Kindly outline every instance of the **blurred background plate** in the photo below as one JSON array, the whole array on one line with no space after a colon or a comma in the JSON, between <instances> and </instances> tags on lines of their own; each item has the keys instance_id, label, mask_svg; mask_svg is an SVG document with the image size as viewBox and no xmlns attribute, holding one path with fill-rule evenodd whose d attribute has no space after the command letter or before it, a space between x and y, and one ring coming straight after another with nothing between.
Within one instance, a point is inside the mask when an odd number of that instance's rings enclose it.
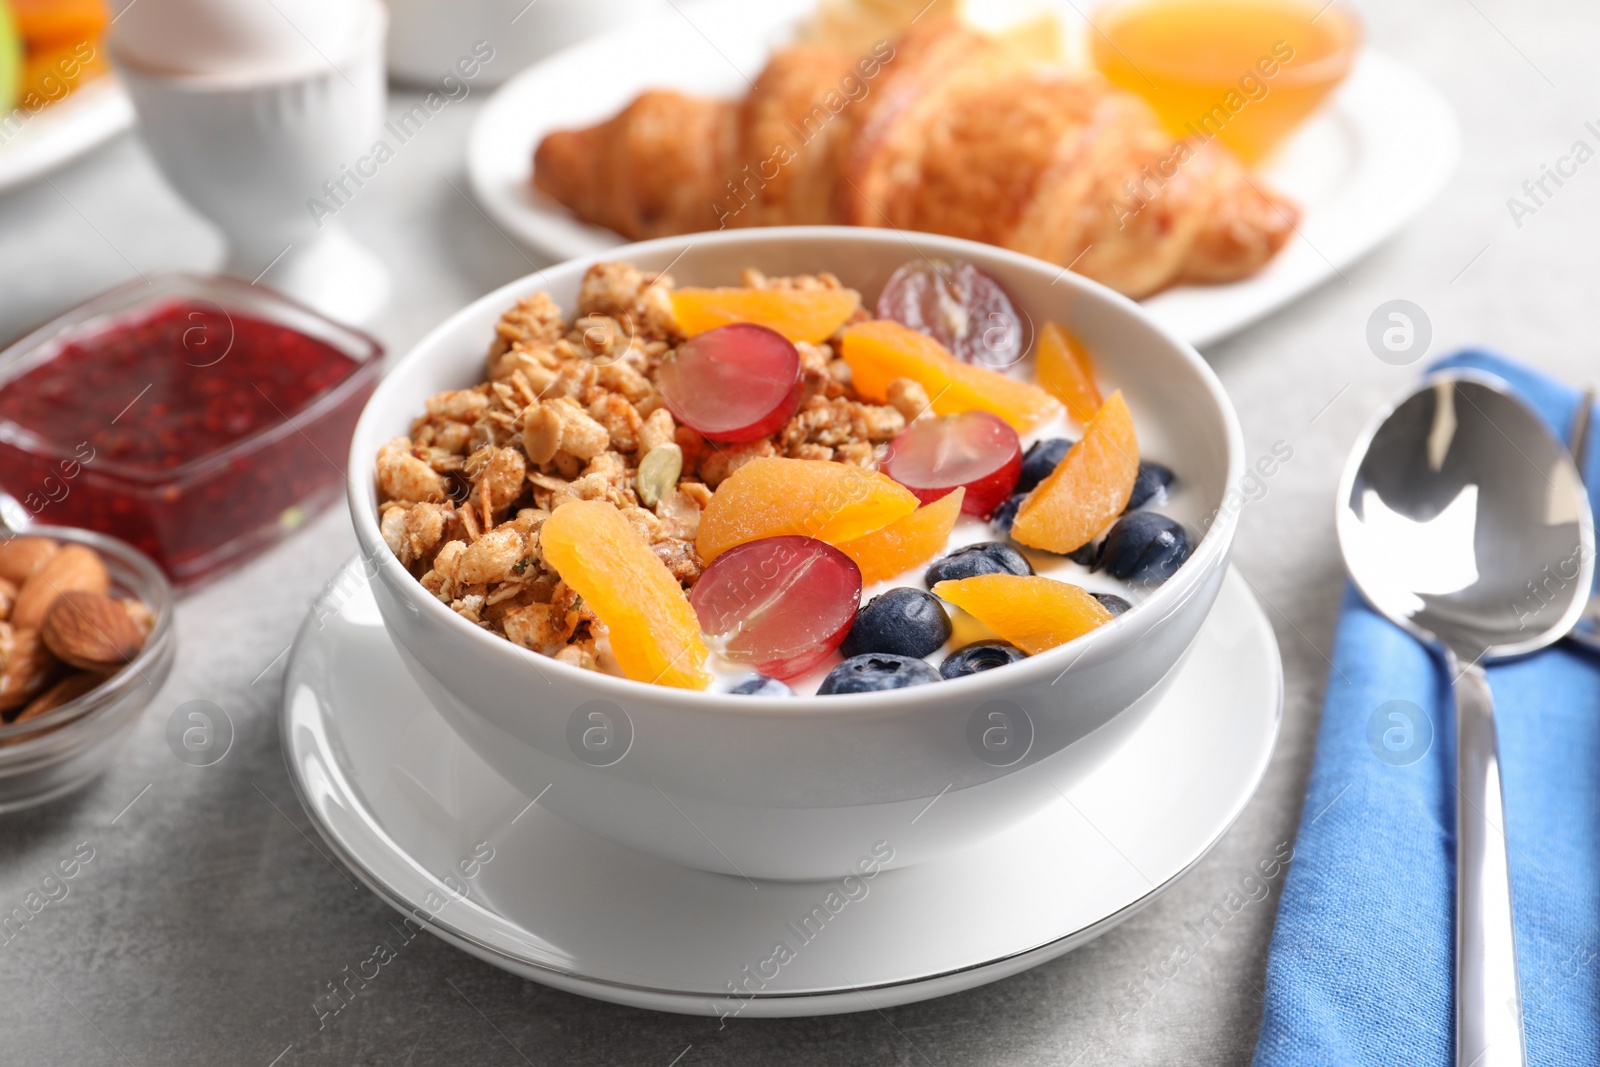
<instances>
[{"instance_id":1,"label":"blurred background plate","mask_svg":"<svg viewBox=\"0 0 1600 1067\"><path fill-rule=\"evenodd\" d=\"M31 115L19 106L14 114L28 117L7 137L8 126L0 129L0 194L33 182L83 155L132 127L134 120L133 106L115 76L103 76L81 86L66 98Z\"/></svg>"},{"instance_id":2,"label":"blurred background plate","mask_svg":"<svg viewBox=\"0 0 1600 1067\"><path fill-rule=\"evenodd\" d=\"M1260 170L1262 180L1297 201L1305 210L1297 235L1268 267L1253 278L1227 285L1177 287L1145 300L1144 305L1160 322L1200 347L1238 331L1333 277L1394 233L1433 198L1454 169L1461 148L1458 122L1444 98L1408 66L1366 47L1348 79L1321 109ZM625 242L613 232L583 223L531 186L533 149L547 132L608 119L646 88L658 87L728 98L742 97L774 48L791 39L794 24L813 9L813 0L780 0L756 6L734 0L717 0L667 11L581 43L529 67L502 85L476 117L468 145L468 175L479 204L508 234L555 261L591 254ZM1062 24L1075 26L1082 18L1063 4Z\"/></svg>"}]
</instances>

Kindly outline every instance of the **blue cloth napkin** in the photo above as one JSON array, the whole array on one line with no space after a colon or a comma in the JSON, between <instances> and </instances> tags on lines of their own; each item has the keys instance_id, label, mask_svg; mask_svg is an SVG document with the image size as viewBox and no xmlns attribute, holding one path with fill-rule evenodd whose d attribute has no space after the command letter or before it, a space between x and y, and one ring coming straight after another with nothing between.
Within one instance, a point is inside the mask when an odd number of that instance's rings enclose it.
<instances>
[{"instance_id":1,"label":"blue cloth napkin","mask_svg":"<svg viewBox=\"0 0 1600 1067\"><path fill-rule=\"evenodd\" d=\"M1453 704L1439 665L1416 641L1377 615L1351 589L1342 608L1312 776L1270 950L1264 1014L1255 1063L1260 1067L1395 1065L1446 1067L1452 1062L1454 779ZM1528 1055L1532 1065L1600 1065L1600 657L1565 644L1488 670L1497 712ZM1510 383L1565 441L1580 393L1502 356L1469 349L1435 365L1483 369ZM1600 444L1592 433L1590 471L1600 470ZM1590 496L1600 500L1600 477L1590 474Z\"/></svg>"}]
</instances>

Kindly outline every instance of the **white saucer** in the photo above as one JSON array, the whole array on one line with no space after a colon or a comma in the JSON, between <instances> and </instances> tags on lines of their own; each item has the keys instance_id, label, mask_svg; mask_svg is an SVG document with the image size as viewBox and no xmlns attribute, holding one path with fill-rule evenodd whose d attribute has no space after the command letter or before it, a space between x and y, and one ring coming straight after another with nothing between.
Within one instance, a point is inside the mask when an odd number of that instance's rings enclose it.
<instances>
[{"instance_id":1,"label":"white saucer","mask_svg":"<svg viewBox=\"0 0 1600 1067\"><path fill-rule=\"evenodd\" d=\"M1460 128L1451 107L1439 92L1406 65L1370 47L1364 49L1346 82L1261 168L1262 179L1297 202L1304 211L1295 238L1264 270L1232 285L1178 285L1144 301L1142 306L1158 321L1199 348L1230 335L1324 283L1390 236L1433 199L1454 169L1459 156ZM664 88L729 99L741 97L774 48L792 39L795 21L812 13L816 0L709 0L624 24L530 66L505 82L475 117L468 145L467 172L479 204L507 232L558 261L593 254L625 242L617 233L580 222L567 209L532 189L533 148L548 131L597 123L613 115L646 88ZM1051 5L1066 26L1082 22L1079 3L1059 0Z\"/></svg>"},{"instance_id":2,"label":"white saucer","mask_svg":"<svg viewBox=\"0 0 1600 1067\"><path fill-rule=\"evenodd\" d=\"M1282 702L1281 662L1271 627L1240 576L1232 573L1171 689L1129 739L1069 793L1062 793L1034 817L966 853L856 881L801 883L760 882L681 868L591 837L510 788L458 739L416 689L387 636L357 560L332 582L297 637L284 682L283 741L292 779L311 818L335 852L376 893L442 938L499 967L558 988L621 1004L704 1015L791 1016L848 1012L932 998L994 981L1060 955L1105 931L1160 894L1207 853L1240 814L1264 772L1278 732ZM938 819L937 800L917 818Z\"/></svg>"}]
</instances>

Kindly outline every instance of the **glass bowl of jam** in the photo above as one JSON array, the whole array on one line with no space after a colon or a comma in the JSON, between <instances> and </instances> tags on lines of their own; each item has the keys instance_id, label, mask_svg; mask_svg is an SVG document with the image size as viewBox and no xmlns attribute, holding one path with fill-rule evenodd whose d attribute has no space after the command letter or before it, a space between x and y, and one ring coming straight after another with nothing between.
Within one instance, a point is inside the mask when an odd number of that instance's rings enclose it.
<instances>
[{"instance_id":1,"label":"glass bowl of jam","mask_svg":"<svg viewBox=\"0 0 1600 1067\"><path fill-rule=\"evenodd\" d=\"M380 343L266 289L228 278L179 274L114 289L51 322L0 352L0 516L15 530L36 522L92 529L125 540L152 558L178 584L195 583L269 546L340 495L350 434L382 368Z\"/></svg>"}]
</instances>

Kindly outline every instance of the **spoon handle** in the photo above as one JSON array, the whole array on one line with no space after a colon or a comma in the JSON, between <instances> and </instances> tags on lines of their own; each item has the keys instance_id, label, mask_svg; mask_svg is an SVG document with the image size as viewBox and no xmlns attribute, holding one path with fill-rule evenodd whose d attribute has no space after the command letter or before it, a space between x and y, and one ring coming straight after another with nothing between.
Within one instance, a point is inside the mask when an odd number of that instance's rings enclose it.
<instances>
[{"instance_id":1,"label":"spoon handle","mask_svg":"<svg viewBox=\"0 0 1600 1067\"><path fill-rule=\"evenodd\" d=\"M1446 649L1446 663L1454 678L1457 729L1457 850L1455 952L1455 1061L1458 1067L1523 1067L1526 1059L1500 769L1492 695L1485 672L1477 663L1462 667L1454 653Z\"/></svg>"},{"instance_id":2,"label":"spoon handle","mask_svg":"<svg viewBox=\"0 0 1600 1067\"><path fill-rule=\"evenodd\" d=\"M1600 387L1590 383L1581 398L1569 431L1568 449L1578 470L1580 481L1587 483L1591 473L1588 462L1590 452L1588 443L1595 407L1600 395ZM1600 595L1591 598L1584 615L1567 636L1573 642L1600 652Z\"/></svg>"},{"instance_id":3,"label":"spoon handle","mask_svg":"<svg viewBox=\"0 0 1600 1067\"><path fill-rule=\"evenodd\" d=\"M1600 388L1591 383L1585 390L1579 402L1569 432L1568 449L1578 470L1580 481L1587 482L1590 472L1588 468L1588 441L1594 409L1600 394Z\"/></svg>"}]
</instances>

